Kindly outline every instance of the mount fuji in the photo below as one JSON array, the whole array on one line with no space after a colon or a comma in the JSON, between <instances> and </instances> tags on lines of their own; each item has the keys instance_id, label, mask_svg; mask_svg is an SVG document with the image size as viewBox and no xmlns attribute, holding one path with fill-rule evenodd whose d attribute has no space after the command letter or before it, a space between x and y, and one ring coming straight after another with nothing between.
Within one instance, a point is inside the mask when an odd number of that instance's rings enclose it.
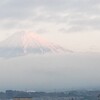
<instances>
[{"instance_id":1,"label":"mount fuji","mask_svg":"<svg viewBox=\"0 0 100 100\"><path fill-rule=\"evenodd\" d=\"M38 35L34 33L30 32L30 33L21 32L19 33L14 34L5 40L0 43L0 57L8 57L23 56L29 54L38 54L53 53L57 53L57 54L59 53L72 52L71 50L67 50L62 47L58 45L56 45L52 43L48 42L44 39L42 38Z\"/></svg>"}]
</instances>

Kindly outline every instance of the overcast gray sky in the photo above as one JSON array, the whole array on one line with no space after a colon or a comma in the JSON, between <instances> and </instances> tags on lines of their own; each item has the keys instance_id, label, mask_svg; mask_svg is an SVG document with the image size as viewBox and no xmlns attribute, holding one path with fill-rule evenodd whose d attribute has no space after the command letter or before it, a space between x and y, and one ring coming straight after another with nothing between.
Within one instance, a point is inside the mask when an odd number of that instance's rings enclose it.
<instances>
[{"instance_id":1,"label":"overcast gray sky","mask_svg":"<svg viewBox=\"0 0 100 100\"><path fill-rule=\"evenodd\" d=\"M0 1L0 40L2 40L15 33L21 31L31 31L35 33L39 34L48 39L49 41L54 42L60 44L65 47L71 49L75 51L88 52L99 52L100 50L100 38L99 40L100 34L100 1L98 0L2 0L4 1Z\"/></svg>"}]
</instances>

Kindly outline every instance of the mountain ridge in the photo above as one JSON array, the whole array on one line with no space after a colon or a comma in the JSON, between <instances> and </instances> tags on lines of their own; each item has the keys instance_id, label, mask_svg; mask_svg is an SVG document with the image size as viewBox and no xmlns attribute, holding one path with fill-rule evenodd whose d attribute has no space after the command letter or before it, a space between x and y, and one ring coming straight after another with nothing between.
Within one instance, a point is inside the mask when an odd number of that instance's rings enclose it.
<instances>
[{"instance_id":1,"label":"mountain ridge","mask_svg":"<svg viewBox=\"0 0 100 100\"><path fill-rule=\"evenodd\" d=\"M30 32L29 33L21 32L22 33L18 33L14 34L5 40L0 43L0 57L7 56L5 57L10 56L18 56L34 53L34 54L38 54L53 53L59 53L64 52L62 53L69 52L73 52L70 50L64 49L64 48L58 45L56 45L47 41L46 40L42 38L38 35L34 33Z\"/></svg>"}]
</instances>

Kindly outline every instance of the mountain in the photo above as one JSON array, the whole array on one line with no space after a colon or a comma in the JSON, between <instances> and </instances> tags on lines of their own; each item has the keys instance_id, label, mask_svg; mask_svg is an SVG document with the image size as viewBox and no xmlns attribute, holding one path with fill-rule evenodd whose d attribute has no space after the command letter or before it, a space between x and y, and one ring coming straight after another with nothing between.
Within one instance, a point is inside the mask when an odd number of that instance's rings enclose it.
<instances>
[{"instance_id":1,"label":"mountain","mask_svg":"<svg viewBox=\"0 0 100 100\"><path fill-rule=\"evenodd\" d=\"M38 54L53 53L59 53L64 52L62 53L68 52L72 52L69 50L67 50L58 45L56 45L52 43L48 42L44 39L39 36L39 35L33 33L29 33L22 32L18 33L17 33L8 38L0 43L0 57L7 57L22 56L28 54L35 53L33 54Z\"/></svg>"}]
</instances>

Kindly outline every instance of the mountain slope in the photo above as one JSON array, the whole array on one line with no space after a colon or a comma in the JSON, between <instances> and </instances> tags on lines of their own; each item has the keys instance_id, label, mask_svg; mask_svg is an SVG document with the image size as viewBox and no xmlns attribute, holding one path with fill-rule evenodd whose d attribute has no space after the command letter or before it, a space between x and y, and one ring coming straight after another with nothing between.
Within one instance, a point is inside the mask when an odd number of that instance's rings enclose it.
<instances>
[{"instance_id":1,"label":"mountain slope","mask_svg":"<svg viewBox=\"0 0 100 100\"><path fill-rule=\"evenodd\" d=\"M36 34L32 33L19 33L12 35L12 36L0 43L0 56L3 57L7 57L20 56L32 53L37 54L52 53L71 52L70 50L67 50L58 45L53 44L46 41Z\"/></svg>"}]
</instances>

